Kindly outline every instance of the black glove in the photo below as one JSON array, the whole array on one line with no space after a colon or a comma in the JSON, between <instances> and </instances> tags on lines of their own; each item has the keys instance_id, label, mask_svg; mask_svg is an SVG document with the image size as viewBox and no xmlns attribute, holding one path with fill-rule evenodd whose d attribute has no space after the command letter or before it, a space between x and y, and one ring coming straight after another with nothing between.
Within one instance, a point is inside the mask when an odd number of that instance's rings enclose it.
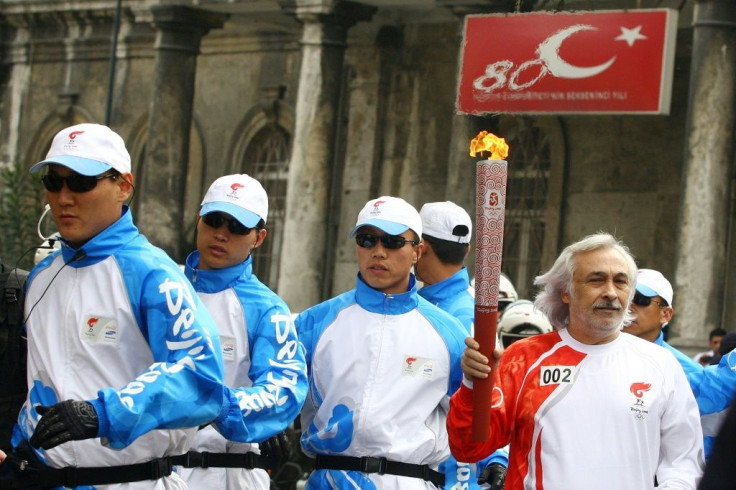
<instances>
[{"instance_id":1,"label":"black glove","mask_svg":"<svg viewBox=\"0 0 736 490\"><path fill-rule=\"evenodd\" d=\"M489 484L491 490L502 490L504 486L507 471L507 467L499 463L491 463L490 465L483 469L478 479L478 484Z\"/></svg>"},{"instance_id":2,"label":"black glove","mask_svg":"<svg viewBox=\"0 0 736 490\"><path fill-rule=\"evenodd\" d=\"M32 446L47 450L69 441L93 438L97 436L99 425L97 413L89 402L68 400L49 407L43 406L36 407L37 413L42 416L30 440Z\"/></svg>"},{"instance_id":3,"label":"black glove","mask_svg":"<svg viewBox=\"0 0 736 490\"><path fill-rule=\"evenodd\" d=\"M269 459L270 466L272 469L278 467L282 462L288 458L290 445L288 438L285 432L282 432L259 444L260 452L262 457Z\"/></svg>"}]
</instances>

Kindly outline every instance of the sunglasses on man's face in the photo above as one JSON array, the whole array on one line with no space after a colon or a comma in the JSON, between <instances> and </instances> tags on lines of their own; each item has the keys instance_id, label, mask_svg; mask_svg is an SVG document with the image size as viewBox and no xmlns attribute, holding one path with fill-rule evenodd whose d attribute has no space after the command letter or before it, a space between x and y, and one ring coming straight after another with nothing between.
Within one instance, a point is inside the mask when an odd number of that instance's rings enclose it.
<instances>
[{"instance_id":1,"label":"sunglasses on man's face","mask_svg":"<svg viewBox=\"0 0 736 490\"><path fill-rule=\"evenodd\" d=\"M638 292L636 292L632 300L632 303L638 306L647 307L653 302L662 307L663 307L661 302L656 300L652 297L648 297L643 295Z\"/></svg>"},{"instance_id":2,"label":"sunglasses on man's face","mask_svg":"<svg viewBox=\"0 0 736 490\"><path fill-rule=\"evenodd\" d=\"M220 228L224 223L228 223L228 229L232 234L241 235L248 235L253 229L245 226L234 218L228 218L219 213L209 213L201 217L203 222L208 226L214 229Z\"/></svg>"},{"instance_id":3,"label":"sunglasses on man's face","mask_svg":"<svg viewBox=\"0 0 736 490\"><path fill-rule=\"evenodd\" d=\"M109 173L93 176L87 176L75 173L65 177L63 177L55 173L49 173L40 178L47 191L56 193L61 191L62 187L66 183L67 188L72 192L79 193L83 193L88 192L95 188L100 180L110 178L113 180L117 179L118 175L114 173Z\"/></svg>"},{"instance_id":4,"label":"sunglasses on man's face","mask_svg":"<svg viewBox=\"0 0 736 490\"><path fill-rule=\"evenodd\" d=\"M419 242L399 236L389 235L383 235L381 236L373 234L357 234L355 238L357 245L363 248L371 249L377 245L380 240L384 248L393 250L403 248L407 242L417 246Z\"/></svg>"}]
</instances>

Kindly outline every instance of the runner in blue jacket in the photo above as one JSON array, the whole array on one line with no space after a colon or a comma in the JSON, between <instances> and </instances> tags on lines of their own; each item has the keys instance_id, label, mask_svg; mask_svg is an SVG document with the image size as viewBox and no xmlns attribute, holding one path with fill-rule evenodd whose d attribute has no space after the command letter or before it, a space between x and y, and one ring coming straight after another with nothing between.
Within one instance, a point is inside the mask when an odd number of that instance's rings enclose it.
<instances>
[{"instance_id":1,"label":"runner in blue jacket","mask_svg":"<svg viewBox=\"0 0 736 490\"><path fill-rule=\"evenodd\" d=\"M204 468L183 468L182 473L191 488L269 490L269 477L264 468L269 463L254 455L259 454L259 443L283 431L298 415L307 393L306 369L303 349L299 344L289 309L284 301L260 281L253 273L251 252L263 243L267 233L265 227L268 211L268 200L266 192L258 181L245 174L222 176L211 185L203 200L197 225L197 249L187 258L185 272L202 300L211 312L219 330L225 369L225 400L221 412L212 425L197 433L193 449L210 453L206 461L200 457L195 458ZM235 468L223 468L222 464L249 453L254 463Z\"/></svg>"},{"instance_id":2,"label":"runner in blue jacket","mask_svg":"<svg viewBox=\"0 0 736 490\"><path fill-rule=\"evenodd\" d=\"M126 203L133 190L129 155L121 138L109 128L94 124L82 124L62 130L54 139L46 159L32 167L31 173L46 168L42 180L63 248L40 262L29 275L25 307L25 324L28 341L28 397L20 413L12 441L15 449L59 471L46 471L42 486L75 486L89 488L96 483L124 483L120 488L171 489L187 488L185 483L173 472L166 456L186 451L197 426L219 415L223 398L223 370L220 344L213 320L176 263L138 232ZM103 467L92 472L88 467Z\"/></svg>"},{"instance_id":3,"label":"runner in blue jacket","mask_svg":"<svg viewBox=\"0 0 736 490\"><path fill-rule=\"evenodd\" d=\"M436 470L450 455L445 424L449 398L459 386L462 375L459 360L463 350L463 328L459 321L419 296L411 268L421 254L421 220L415 208L402 199L386 196L368 202L360 213L350 236L356 239L359 270L356 288L306 310L296 318L297 331L306 348L310 380L310 390L302 414L302 449L309 455L316 456L316 469L308 478L307 489L434 489L444 485L444 476Z\"/></svg>"}]
</instances>

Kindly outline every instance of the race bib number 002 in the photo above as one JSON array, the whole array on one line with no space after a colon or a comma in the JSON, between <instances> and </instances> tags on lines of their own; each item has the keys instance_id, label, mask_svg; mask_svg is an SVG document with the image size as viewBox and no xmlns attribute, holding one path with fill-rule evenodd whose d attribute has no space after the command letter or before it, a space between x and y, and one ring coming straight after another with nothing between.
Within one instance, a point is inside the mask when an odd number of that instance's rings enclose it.
<instances>
[{"instance_id":1,"label":"race bib number 002","mask_svg":"<svg viewBox=\"0 0 736 490\"><path fill-rule=\"evenodd\" d=\"M575 371L574 366L544 366L541 368L540 385L542 386L564 384L570 384L574 382L574 375Z\"/></svg>"}]
</instances>

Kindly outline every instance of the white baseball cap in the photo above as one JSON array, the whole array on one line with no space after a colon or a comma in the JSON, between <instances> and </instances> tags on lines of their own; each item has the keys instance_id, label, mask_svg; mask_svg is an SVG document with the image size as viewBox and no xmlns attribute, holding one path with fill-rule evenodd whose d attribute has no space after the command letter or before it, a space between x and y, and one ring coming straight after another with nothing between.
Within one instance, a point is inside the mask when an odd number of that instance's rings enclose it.
<instances>
[{"instance_id":1,"label":"white baseball cap","mask_svg":"<svg viewBox=\"0 0 736 490\"><path fill-rule=\"evenodd\" d=\"M67 167L79 174L89 176L99 175L113 168L122 174L131 173L131 159L122 138L107 126L90 123L84 123L62 129L54 138L45 159L31 167L30 172L35 173L48 164L57 164Z\"/></svg>"},{"instance_id":2,"label":"white baseball cap","mask_svg":"<svg viewBox=\"0 0 736 490\"><path fill-rule=\"evenodd\" d=\"M464 244L470 243L472 228L471 218L463 208L450 201L438 202L427 203L423 205L419 213L422 221L423 231L424 235L430 236L439 239Z\"/></svg>"},{"instance_id":3,"label":"white baseball cap","mask_svg":"<svg viewBox=\"0 0 736 490\"><path fill-rule=\"evenodd\" d=\"M201 204L200 216L215 212L223 212L232 216L246 227L251 228L256 226L261 219L266 223L268 211L268 198L265 190L257 180L245 174L234 174L221 177L214 181L209 188Z\"/></svg>"},{"instance_id":4,"label":"white baseball cap","mask_svg":"<svg viewBox=\"0 0 736 490\"><path fill-rule=\"evenodd\" d=\"M381 197L368 201L360 212L355 226L351 231L349 235L350 238L354 237L358 229L364 226L372 226L381 230L390 235L399 235L409 229L413 230L421 239L422 232L422 220L415 208L404 200L400 198L388 196Z\"/></svg>"},{"instance_id":5,"label":"white baseball cap","mask_svg":"<svg viewBox=\"0 0 736 490\"><path fill-rule=\"evenodd\" d=\"M637 278L636 289L640 294L649 297L659 296L667 302L671 307L673 299L673 289L670 282L658 271L650 269L639 269Z\"/></svg>"}]
</instances>

